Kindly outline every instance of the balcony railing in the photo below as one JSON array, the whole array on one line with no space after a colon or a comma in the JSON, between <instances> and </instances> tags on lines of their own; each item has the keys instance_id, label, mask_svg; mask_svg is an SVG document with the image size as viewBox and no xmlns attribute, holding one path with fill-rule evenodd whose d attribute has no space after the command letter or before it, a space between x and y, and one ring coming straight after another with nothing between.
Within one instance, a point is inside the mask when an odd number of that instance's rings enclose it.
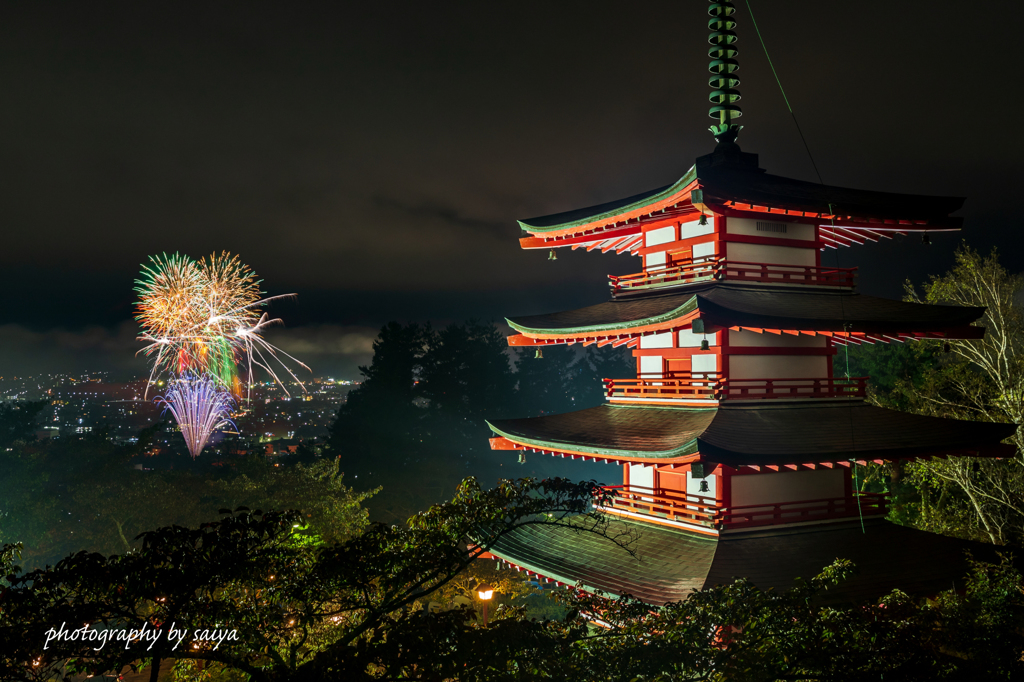
<instances>
[{"instance_id":1,"label":"balcony railing","mask_svg":"<svg viewBox=\"0 0 1024 682\"><path fill-rule=\"evenodd\" d=\"M719 372L695 373L680 372L661 376L647 376L636 379L603 379L607 398L612 401L716 400L721 401L732 399L746 400L757 399L865 398L868 377L836 378L809 378L735 379L722 378Z\"/></svg>"},{"instance_id":2,"label":"balcony railing","mask_svg":"<svg viewBox=\"0 0 1024 682\"><path fill-rule=\"evenodd\" d=\"M646 399L676 399L680 400L693 399L714 400L719 391L719 387L722 381L722 375L718 372L675 372L656 375L643 375L636 379L603 379L607 396L610 400Z\"/></svg>"},{"instance_id":3,"label":"balcony railing","mask_svg":"<svg viewBox=\"0 0 1024 682\"><path fill-rule=\"evenodd\" d=\"M604 504L605 509L636 513L663 518L674 521L701 525L710 527L715 525L719 508L714 498L690 495L684 493L640 486L621 486L605 486L604 489L612 493L611 499Z\"/></svg>"},{"instance_id":4,"label":"balcony railing","mask_svg":"<svg viewBox=\"0 0 1024 682\"><path fill-rule=\"evenodd\" d=\"M687 284L711 279L735 281L811 285L837 287L854 287L857 268L833 268L793 265L769 264L726 260L717 255L712 255L688 260L670 266L651 268L643 272L621 276L609 275L610 283L614 294L672 285Z\"/></svg>"},{"instance_id":5,"label":"balcony railing","mask_svg":"<svg viewBox=\"0 0 1024 682\"><path fill-rule=\"evenodd\" d=\"M880 516L888 513L888 493L859 493L849 497L829 498L736 506L721 506L712 498L689 495L681 492L635 486L608 486L604 489L612 493L610 500L604 504L604 508L613 511L626 512L719 529L752 527L837 519L862 516Z\"/></svg>"}]
</instances>

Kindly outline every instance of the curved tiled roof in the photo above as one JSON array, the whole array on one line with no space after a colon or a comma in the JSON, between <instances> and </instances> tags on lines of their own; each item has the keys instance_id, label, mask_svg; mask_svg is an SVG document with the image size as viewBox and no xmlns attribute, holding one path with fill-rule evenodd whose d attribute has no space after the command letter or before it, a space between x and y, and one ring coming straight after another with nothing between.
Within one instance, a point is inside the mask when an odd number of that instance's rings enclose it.
<instances>
[{"instance_id":1,"label":"curved tiled roof","mask_svg":"<svg viewBox=\"0 0 1024 682\"><path fill-rule=\"evenodd\" d=\"M510 326L523 333L565 335L620 330L667 322L698 310L705 321L725 327L736 326L775 329L795 329L821 331L844 331L890 334L906 332L939 332L968 325L984 315L985 308L922 304L888 299L847 292L827 292L715 283L688 287L684 292L648 295L615 299L576 310L508 319Z\"/></svg>"},{"instance_id":2,"label":"curved tiled roof","mask_svg":"<svg viewBox=\"0 0 1024 682\"><path fill-rule=\"evenodd\" d=\"M683 177L669 185L602 204L519 221L523 229L535 234L563 230L586 225L608 224L620 221L624 215L651 207L671 197L696 181L703 193L704 203L723 205L727 202L735 202L741 210L745 204L810 214L836 215L839 220L848 219L865 222L904 221L931 227L960 228L963 219L948 217L961 208L965 199L961 197L943 197L882 192L830 186L768 174L758 167L757 154L734 153L720 151L700 157Z\"/></svg>"},{"instance_id":3,"label":"curved tiled roof","mask_svg":"<svg viewBox=\"0 0 1024 682\"><path fill-rule=\"evenodd\" d=\"M796 463L833 459L896 459L919 455L995 449L992 454L1006 454L997 445L1016 432L1016 424L968 421L926 416L875 407L861 402L836 402L821 404L796 404L769 406L731 406L718 410L710 426L699 437L699 448L705 458L723 463L750 464Z\"/></svg>"},{"instance_id":4,"label":"curved tiled roof","mask_svg":"<svg viewBox=\"0 0 1024 682\"><path fill-rule=\"evenodd\" d=\"M874 407L859 401L805 402L703 409L609 404L575 412L524 419L497 420L489 423L496 433L515 442L543 449L572 451L633 459L669 459L699 452L704 460L735 466L793 464L854 459L896 459L924 455L955 454L970 451L1001 456L1006 454L998 443L1016 433L1016 424L968 421L931 417Z\"/></svg>"},{"instance_id":5,"label":"curved tiled roof","mask_svg":"<svg viewBox=\"0 0 1024 682\"><path fill-rule=\"evenodd\" d=\"M522 419L496 420L488 423L496 433L516 441L547 448L558 445L578 451L605 454L665 458L677 457L696 452L696 440L712 423L716 410L678 408L666 409L612 405L603 405L575 412Z\"/></svg>"},{"instance_id":6,"label":"curved tiled roof","mask_svg":"<svg viewBox=\"0 0 1024 682\"><path fill-rule=\"evenodd\" d=\"M489 551L510 561L521 567L572 586L581 581L590 588L617 596L628 593L648 603L659 604L683 599L692 591L704 586L716 552L716 538L656 527L643 523L611 519L607 535L625 537L632 533L637 538L629 545L636 557L607 537L586 531L577 531L561 526L536 525L524 526L501 538Z\"/></svg>"},{"instance_id":7,"label":"curved tiled roof","mask_svg":"<svg viewBox=\"0 0 1024 682\"><path fill-rule=\"evenodd\" d=\"M643 206L663 196L670 195L672 189L680 185L686 177L678 182L624 198L592 206L534 218L526 219L518 221L522 228L532 232L566 228L578 224L588 223L603 216L612 217L621 212L635 206Z\"/></svg>"},{"instance_id":8,"label":"curved tiled roof","mask_svg":"<svg viewBox=\"0 0 1024 682\"><path fill-rule=\"evenodd\" d=\"M656 606L684 599L693 590L729 583L742 576L762 589L788 590L798 577L812 578L838 558L853 560L858 572L848 581L825 593L820 600L825 603L862 602L880 596L898 588L910 594L927 595L962 586L969 569L965 553L969 550L976 559L998 561L993 546L930 533L877 520L867 520L863 530L858 522L795 528L770 528L755 532L701 536L647 523L612 519L608 534L640 533L638 539L630 545L637 558L604 536L555 526L536 525L519 528L489 549L493 554L523 568L571 585L581 582L588 588L617 596L628 594Z\"/></svg>"}]
</instances>

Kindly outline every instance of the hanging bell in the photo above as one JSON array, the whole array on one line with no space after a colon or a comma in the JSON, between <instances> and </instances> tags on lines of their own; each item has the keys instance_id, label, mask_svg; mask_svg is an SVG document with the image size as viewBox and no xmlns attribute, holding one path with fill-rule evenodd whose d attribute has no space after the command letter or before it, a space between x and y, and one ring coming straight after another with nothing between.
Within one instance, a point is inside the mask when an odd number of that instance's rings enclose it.
<instances>
[{"instance_id":1,"label":"hanging bell","mask_svg":"<svg viewBox=\"0 0 1024 682\"><path fill-rule=\"evenodd\" d=\"M706 338L701 340L700 350L705 351L710 350L710 346L708 341Z\"/></svg>"},{"instance_id":2,"label":"hanging bell","mask_svg":"<svg viewBox=\"0 0 1024 682\"><path fill-rule=\"evenodd\" d=\"M552 250L549 250L549 255L548 259L549 261L553 261L557 260L557 255L554 249L550 249Z\"/></svg>"},{"instance_id":3,"label":"hanging bell","mask_svg":"<svg viewBox=\"0 0 1024 682\"><path fill-rule=\"evenodd\" d=\"M535 359L543 359L543 354L542 349L538 348L537 348L535 352L534 360Z\"/></svg>"},{"instance_id":4,"label":"hanging bell","mask_svg":"<svg viewBox=\"0 0 1024 682\"><path fill-rule=\"evenodd\" d=\"M518 458L518 463L521 464L525 464L526 462L525 453L524 451L520 451Z\"/></svg>"},{"instance_id":5,"label":"hanging bell","mask_svg":"<svg viewBox=\"0 0 1024 682\"><path fill-rule=\"evenodd\" d=\"M698 223L701 226L705 226L708 224L707 217L705 214L701 213Z\"/></svg>"},{"instance_id":6,"label":"hanging bell","mask_svg":"<svg viewBox=\"0 0 1024 682\"><path fill-rule=\"evenodd\" d=\"M930 245L931 243L930 237L928 233L923 233L922 236L922 243L926 245Z\"/></svg>"}]
</instances>

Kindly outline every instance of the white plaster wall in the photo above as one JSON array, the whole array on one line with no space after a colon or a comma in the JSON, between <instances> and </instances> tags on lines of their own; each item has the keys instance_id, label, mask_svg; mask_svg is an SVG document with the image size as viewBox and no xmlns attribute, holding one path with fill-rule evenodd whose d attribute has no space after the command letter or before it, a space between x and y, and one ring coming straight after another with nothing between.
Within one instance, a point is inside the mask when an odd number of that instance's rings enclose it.
<instances>
[{"instance_id":1,"label":"white plaster wall","mask_svg":"<svg viewBox=\"0 0 1024 682\"><path fill-rule=\"evenodd\" d=\"M654 488L655 467L646 467L642 465L629 465L629 485L648 488Z\"/></svg>"},{"instance_id":2,"label":"white plaster wall","mask_svg":"<svg viewBox=\"0 0 1024 682\"><path fill-rule=\"evenodd\" d=\"M736 506L769 504L807 500L839 498L844 496L843 470L838 469L820 469L813 471L793 471L736 476L731 477L731 505Z\"/></svg>"},{"instance_id":3,"label":"white plaster wall","mask_svg":"<svg viewBox=\"0 0 1024 682\"><path fill-rule=\"evenodd\" d=\"M809 336L803 335L797 336L786 334L779 335L768 333L760 333L749 331L729 331L729 342L731 346L744 347L765 347L778 348L785 347L808 348L826 348L826 337L820 336Z\"/></svg>"},{"instance_id":4,"label":"white plaster wall","mask_svg":"<svg viewBox=\"0 0 1024 682\"><path fill-rule=\"evenodd\" d=\"M810 378L826 378L828 374L828 365L832 359L828 356L748 355L731 355L729 362L729 378L735 380L740 379L791 378L795 379Z\"/></svg>"},{"instance_id":5,"label":"white plaster wall","mask_svg":"<svg viewBox=\"0 0 1024 682\"><path fill-rule=\"evenodd\" d=\"M663 371L663 356L648 356L646 355L639 358L639 369L640 373L649 377L651 375L660 375Z\"/></svg>"},{"instance_id":6,"label":"white plaster wall","mask_svg":"<svg viewBox=\"0 0 1024 682\"><path fill-rule=\"evenodd\" d=\"M673 339L672 332L666 332L664 333L640 337L639 347L643 349L673 348Z\"/></svg>"},{"instance_id":7,"label":"white plaster wall","mask_svg":"<svg viewBox=\"0 0 1024 682\"><path fill-rule=\"evenodd\" d=\"M700 225L698 219L691 222L682 224L680 231L680 240L694 237L713 234L714 232L714 220L709 218L706 225Z\"/></svg>"},{"instance_id":8,"label":"white plaster wall","mask_svg":"<svg viewBox=\"0 0 1024 682\"><path fill-rule=\"evenodd\" d=\"M669 226L652 230L645 233L645 246L654 246L668 243L676 240L676 230L675 226Z\"/></svg>"},{"instance_id":9,"label":"white plaster wall","mask_svg":"<svg viewBox=\"0 0 1024 682\"><path fill-rule=\"evenodd\" d=\"M702 339L706 338L710 346L718 346L718 339L717 332L709 334L701 334L695 333L690 329L683 329L678 332L678 346L681 348L696 348L700 347Z\"/></svg>"},{"instance_id":10,"label":"white plaster wall","mask_svg":"<svg viewBox=\"0 0 1024 682\"><path fill-rule=\"evenodd\" d=\"M708 475L705 479L693 478L691 471L686 471L686 490L687 494L697 496L711 498L716 498L717 481L717 477L713 475ZM706 481L708 490L703 492L700 490L701 486L701 481Z\"/></svg>"},{"instance_id":11,"label":"white plaster wall","mask_svg":"<svg viewBox=\"0 0 1024 682\"><path fill-rule=\"evenodd\" d=\"M737 234L753 236L759 236L805 240L813 240L815 236L815 229L813 225L797 223L783 223L783 221L767 218L760 220L735 218L729 217L727 221L727 232L731 234ZM756 222L765 222L786 225L786 233L764 231L757 231Z\"/></svg>"},{"instance_id":12,"label":"white plaster wall","mask_svg":"<svg viewBox=\"0 0 1024 682\"><path fill-rule=\"evenodd\" d=\"M693 354L691 357L691 371L695 373L702 372L714 372L718 371L718 354Z\"/></svg>"},{"instance_id":13,"label":"white plaster wall","mask_svg":"<svg viewBox=\"0 0 1024 682\"><path fill-rule=\"evenodd\" d=\"M693 259L714 255L716 249L715 242L705 242L701 243L695 244L692 247L692 255Z\"/></svg>"},{"instance_id":14,"label":"white plaster wall","mask_svg":"<svg viewBox=\"0 0 1024 682\"><path fill-rule=\"evenodd\" d=\"M666 262L666 252L662 251L660 252L652 253L645 255L645 269L649 270L653 268L664 266Z\"/></svg>"},{"instance_id":15,"label":"white plaster wall","mask_svg":"<svg viewBox=\"0 0 1024 682\"><path fill-rule=\"evenodd\" d=\"M733 242L728 244L728 261L734 262L757 263L800 266L816 266L816 248L803 248ZM784 238L788 235L781 235L769 233L761 233L757 235L775 238Z\"/></svg>"}]
</instances>

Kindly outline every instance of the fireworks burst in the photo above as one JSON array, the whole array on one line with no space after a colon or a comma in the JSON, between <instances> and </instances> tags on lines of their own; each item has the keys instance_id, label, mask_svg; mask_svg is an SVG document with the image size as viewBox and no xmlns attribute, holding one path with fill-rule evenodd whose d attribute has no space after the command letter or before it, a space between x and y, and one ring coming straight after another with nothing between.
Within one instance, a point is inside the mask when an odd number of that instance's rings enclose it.
<instances>
[{"instance_id":1,"label":"fireworks burst","mask_svg":"<svg viewBox=\"0 0 1024 682\"><path fill-rule=\"evenodd\" d=\"M184 437L189 451L193 458L197 457L208 443L214 431L226 425L234 425L229 416L235 404L229 392L223 391L211 377L192 374L186 374L175 380L165 395L157 398L157 403L163 403L165 410L170 411L175 418Z\"/></svg>"},{"instance_id":2,"label":"fireworks burst","mask_svg":"<svg viewBox=\"0 0 1024 682\"><path fill-rule=\"evenodd\" d=\"M171 387L165 395L157 399L175 417L193 458L199 455L215 430L230 422L228 417L234 404L233 395L241 399L243 385L238 370L241 365L247 374L244 384L247 392L251 388L254 368L263 368L287 394L287 388L272 368L279 366L302 387L301 382L284 361L283 357L308 370L307 366L265 341L262 336L265 329L282 321L270 317L260 309L273 300L290 297L294 294L264 298L256 275L236 257L225 252L197 261L177 254L152 257L135 284L139 296L136 318L142 329L139 339L147 344L141 351L153 361L149 384L153 384L157 376L166 373L171 377Z\"/></svg>"},{"instance_id":3,"label":"fireworks burst","mask_svg":"<svg viewBox=\"0 0 1024 682\"><path fill-rule=\"evenodd\" d=\"M307 366L266 342L261 335L265 329L281 322L266 315L259 309L273 300L294 296L292 294L263 298L257 276L235 256L225 253L196 261L181 255L151 257L151 265L143 267L142 278L136 281L139 298L136 318L142 328L139 339L149 344L141 351L153 361L150 383L163 371L176 376L188 372L207 374L217 378L220 385L234 391L241 386L235 373L240 364L247 370L247 385L252 383L254 367L264 368L287 394L287 389L273 368L280 365L301 387L302 383L282 359L281 355L308 370Z\"/></svg>"}]
</instances>

